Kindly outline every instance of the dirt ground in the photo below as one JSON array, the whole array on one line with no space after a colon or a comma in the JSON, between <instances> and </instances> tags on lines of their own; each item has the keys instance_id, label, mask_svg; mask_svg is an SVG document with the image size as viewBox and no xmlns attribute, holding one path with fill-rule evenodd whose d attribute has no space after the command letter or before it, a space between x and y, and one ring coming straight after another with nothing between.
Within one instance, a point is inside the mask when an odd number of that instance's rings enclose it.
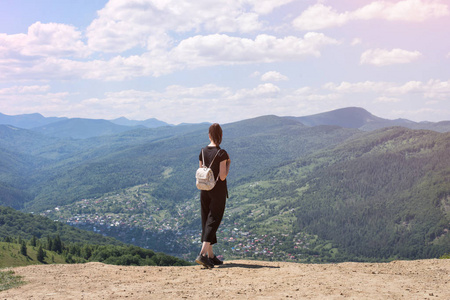
<instances>
[{"instance_id":1,"label":"dirt ground","mask_svg":"<svg viewBox=\"0 0 450 300\"><path fill-rule=\"evenodd\" d=\"M13 268L15 273L24 277L25 285L5 291L0 292L0 299L161 299L331 299L450 299L450 259L438 260L396 261L389 263L369 263L303 264L238 260L225 262L223 266L210 270L204 269L200 266L178 267L130 267L107 265L100 263L92 263L72 265L41 265Z\"/></svg>"}]
</instances>

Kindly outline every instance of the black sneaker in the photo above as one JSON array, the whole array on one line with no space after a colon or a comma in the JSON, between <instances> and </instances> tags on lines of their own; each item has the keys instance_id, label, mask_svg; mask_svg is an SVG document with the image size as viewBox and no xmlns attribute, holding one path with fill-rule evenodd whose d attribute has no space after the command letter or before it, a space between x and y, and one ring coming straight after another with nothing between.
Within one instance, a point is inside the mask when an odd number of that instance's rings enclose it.
<instances>
[{"instance_id":1,"label":"black sneaker","mask_svg":"<svg viewBox=\"0 0 450 300\"><path fill-rule=\"evenodd\" d=\"M204 266L204 267L209 269L214 268L214 265L207 256L200 255L196 258L195 262L199 264Z\"/></svg>"},{"instance_id":2,"label":"black sneaker","mask_svg":"<svg viewBox=\"0 0 450 300\"><path fill-rule=\"evenodd\" d=\"M221 265L223 264L223 260L222 262L221 260L217 258L218 257L214 255L214 257L212 258L210 258L211 263L213 263L215 265Z\"/></svg>"}]
</instances>

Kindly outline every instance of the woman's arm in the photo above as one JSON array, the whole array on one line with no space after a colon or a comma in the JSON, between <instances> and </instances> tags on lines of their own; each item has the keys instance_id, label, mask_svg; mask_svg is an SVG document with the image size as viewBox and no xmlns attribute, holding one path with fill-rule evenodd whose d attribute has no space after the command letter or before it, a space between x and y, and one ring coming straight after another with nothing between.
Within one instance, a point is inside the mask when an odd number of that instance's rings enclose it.
<instances>
[{"instance_id":1,"label":"woman's arm","mask_svg":"<svg viewBox=\"0 0 450 300\"><path fill-rule=\"evenodd\" d=\"M222 181L224 181L226 178L229 172L229 171L231 160L229 159L225 160L220 162L219 172L219 176Z\"/></svg>"}]
</instances>

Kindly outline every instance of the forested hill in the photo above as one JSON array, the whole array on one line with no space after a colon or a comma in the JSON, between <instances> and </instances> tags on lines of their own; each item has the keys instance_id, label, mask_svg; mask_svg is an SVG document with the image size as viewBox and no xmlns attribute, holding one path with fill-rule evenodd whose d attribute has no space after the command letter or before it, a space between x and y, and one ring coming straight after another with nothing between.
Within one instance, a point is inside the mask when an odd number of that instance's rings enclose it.
<instances>
[{"instance_id":1,"label":"forested hill","mask_svg":"<svg viewBox=\"0 0 450 300\"><path fill-rule=\"evenodd\" d=\"M19 237L28 240L34 237L38 239L50 237L51 238L59 236L63 242L103 245L124 245L123 243L115 239L109 237L105 237L99 234L78 229L71 226L54 221L42 216L25 213L15 210L9 207L0 206L0 239L2 240L7 237Z\"/></svg>"},{"instance_id":2,"label":"forested hill","mask_svg":"<svg viewBox=\"0 0 450 300\"><path fill-rule=\"evenodd\" d=\"M333 149L319 152L272 170L258 173L249 180L248 185L258 182L262 183L254 191L265 196L259 201L268 202L273 198L284 199L285 207L295 211L296 221L293 232L304 231L316 234L324 239L332 241L350 253L367 257L390 258L396 257L403 258L436 257L450 251L450 150L450 133L443 134L427 131L418 131L395 127L374 132L357 138L337 146Z\"/></svg>"},{"instance_id":3,"label":"forested hill","mask_svg":"<svg viewBox=\"0 0 450 300\"><path fill-rule=\"evenodd\" d=\"M4 127L5 139L2 143L7 146L9 156L0 172L3 176L4 189L10 195L6 204L29 211L40 211L71 203L86 197L95 197L112 191L146 183L153 184L156 197L174 203L182 202L197 195L193 177L197 163L199 149L209 143L207 132L209 124L175 127L167 127L152 129L139 129L108 137L85 139L80 141L44 138L40 140L41 134L34 137L32 132ZM340 143L351 136L361 134L356 130L330 126L307 127L298 122L274 116L268 116L240 122L224 125L225 137L222 145L233 157L234 175L229 175L231 183L256 171L288 161ZM30 140L34 147L25 150L26 140ZM15 172L11 173L9 165L17 165ZM15 151L13 144L18 145Z\"/></svg>"},{"instance_id":4,"label":"forested hill","mask_svg":"<svg viewBox=\"0 0 450 300\"><path fill-rule=\"evenodd\" d=\"M220 244L229 256L240 257L276 258L266 253L284 253L276 259L291 259L300 261L306 257L326 257L325 262L359 258L381 259L435 257L450 251L449 231L450 159L449 148L450 133L392 127L370 132L333 125L307 126L294 118L270 116L256 118L223 125L224 137L222 146L232 157L232 169L228 179L230 196L221 234L226 241ZM194 175L197 167L200 148L208 144L208 124L138 128L113 135L76 140L52 137L37 132L0 124L0 204L31 212L44 214L58 220L91 229L100 229L126 242L148 247L162 247L156 251L167 251L180 256L195 250L199 227L198 198ZM263 252L254 244L264 241ZM156 237L170 239L156 243ZM277 239L270 242L268 235Z\"/></svg>"},{"instance_id":5,"label":"forested hill","mask_svg":"<svg viewBox=\"0 0 450 300\"><path fill-rule=\"evenodd\" d=\"M2 248L0 255L0 267L10 267L34 264L63 263L80 263L97 261L117 265L153 265L170 266L174 265L181 266L191 264L178 258L131 245L127 245L113 238L107 237L100 234L78 229L74 227L54 221L42 216L23 213L8 207L0 206L0 244Z\"/></svg>"},{"instance_id":6,"label":"forested hill","mask_svg":"<svg viewBox=\"0 0 450 300\"><path fill-rule=\"evenodd\" d=\"M371 131L387 127L400 126L412 129L422 129L431 130L439 132L450 132L450 121L432 122L416 122L405 119L397 119L393 120L381 118L374 115L362 108L358 107L348 107L346 108L338 109L322 113L300 117L291 117L291 118L299 121L308 126L329 125L335 125L347 128L357 128L364 131Z\"/></svg>"}]
</instances>

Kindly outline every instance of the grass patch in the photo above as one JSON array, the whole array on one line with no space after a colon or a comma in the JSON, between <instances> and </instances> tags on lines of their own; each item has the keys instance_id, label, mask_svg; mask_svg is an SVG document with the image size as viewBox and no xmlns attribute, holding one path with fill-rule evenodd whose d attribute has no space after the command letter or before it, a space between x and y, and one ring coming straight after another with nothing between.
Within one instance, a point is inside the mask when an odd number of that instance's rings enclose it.
<instances>
[{"instance_id":1,"label":"grass patch","mask_svg":"<svg viewBox=\"0 0 450 300\"><path fill-rule=\"evenodd\" d=\"M43 264L37 260L37 255L38 247L27 245L27 256L22 255L20 252L20 245L15 243L0 242L0 269L3 268L23 266L41 264ZM48 264L59 263L65 263L65 259L64 256L53 251L45 250L46 254L44 261L44 263Z\"/></svg>"},{"instance_id":2,"label":"grass patch","mask_svg":"<svg viewBox=\"0 0 450 300\"><path fill-rule=\"evenodd\" d=\"M0 291L2 291L17 287L25 283L22 279L22 277L20 276L15 275L13 271L9 270L10 271L6 271L0 270Z\"/></svg>"}]
</instances>

